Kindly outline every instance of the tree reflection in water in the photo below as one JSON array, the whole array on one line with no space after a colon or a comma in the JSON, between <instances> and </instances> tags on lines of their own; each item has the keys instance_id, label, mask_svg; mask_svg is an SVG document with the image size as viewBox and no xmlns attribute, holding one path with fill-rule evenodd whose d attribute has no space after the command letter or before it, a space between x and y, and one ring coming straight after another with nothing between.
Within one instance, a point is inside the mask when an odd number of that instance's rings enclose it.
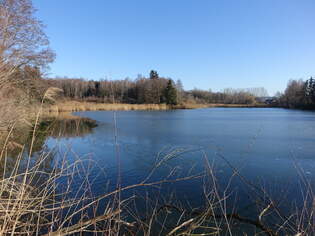
<instances>
[{"instance_id":1,"label":"tree reflection in water","mask_svg":"<svg viewBox=\"0 0 315 236\"><path fill-rule=\"evenodd\" d=\"M47 167L50 165L54 155L54 150L49 150L46 144L47 137L59 138L82 137L91 133L92 131L97 125L95 121L87 118L84 118L67 115L68 116L60 116L43 118L36 127L34 139L33 137L35 125L31 126L25 126L25 127L13 130L10 135L0 139L0 150L2 150L2 156L0 164L0 172L2 176L4 172L4 166L6 166L5 172L8 174L13 170L18 160L21 169L25 166L29 158L31 159L31 163L35 163L39 157L44 153L51 157L44 160L48 163L41 165Z\"/></svg>"}]
</instances>

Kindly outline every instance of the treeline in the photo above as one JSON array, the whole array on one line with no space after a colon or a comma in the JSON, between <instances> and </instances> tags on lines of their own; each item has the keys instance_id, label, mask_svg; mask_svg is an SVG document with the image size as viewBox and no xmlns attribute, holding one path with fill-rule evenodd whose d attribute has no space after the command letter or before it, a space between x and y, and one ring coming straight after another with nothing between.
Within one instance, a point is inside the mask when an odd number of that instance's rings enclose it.
<instances>
[{"instance_id":1,"label":"treeline","mask_svg":"<svg viewBox=\"0 0 315 236\"><path fill-rule=\"evenodd\" d=\"M211 90L207 91L206 90L194 89L185 93L188 100L192 99L198 103L229 104L253 104L257 103L257 98L261 97L265 97L268 96L266 89L262 88L239 89L237 89L227 88L229 89L225 89L221 92L212 92Z\"/></svg>"},{"instance_id":2,"label":"treeline","mask_svg":"<svg viewBox=\"0 0 315 236\"><path fill-rule=\"evenodd\" d=\"M282 107L291 108L311 109L315 109L315 81L311 76L311 78L305 81L300 79L301 80L290 80L283 94L278 94L276 102L277 105Z\"/></svg>"},{"instance_id":3,"label":"treeline","mask_svg":"<svg viewBox=\"0 0 315 236\"><path fill-rule=\"evenodd\" d=\"M49 84L63 90L64 97L76 100L81 100L97 102L112 103L120 103L141 104L145 103L150 104L158 104L163 103L175 105L180 101L180 88L178 87L179 81L177 85L171 79L159 77L157 72L152 70L149 78L141 77L133 81L129 79L119 80L105 80L95 81L93 80L87 81L83 79L58 78L52 79L48 79Z\"/></svg>"},{"instance_id":4,"label":"treeline","mask_svg":"<svg viewBox=\"0 0 315 236\"><path fill-rule=\"evenodd\" d=\"M147 104L160 104L164 103L174 105L183 103L214 104L253 104L261 102L260 98L269 97L266 89L262 88L236 89L229 88L219 92L214 92L207 90L196 89L185 91L182 83L179 79L176 82L169 78L160 77L156 71L152 70L148 77L140 76L134 80L130 79L118 80L98 80L100 81L71 78L49 78L43 79L38 68L30 66L26 66L18 69L8 77L11 82L15 84L15 87L23 91L23 97L30 101L34 100L41 101L44 93L48 88L55 87L60 88L61 93L61 97L71 100L78 100L95 102L110 103ZM290 108L315 109L315 79L311 77L309 80L289 80L287 87L283 93L279 93L273 98L271 105L281 107ZM2 98L10 96L10 89L2 89L0 92Z\"/></svg>"},{"instance_id":5,"label":"treeline","mask_svg":"<svg viewBox=\"0 0 315 236\"><path fill-rule=\"evenodd\" d=\"M160 77L156 71L152 70L150 73L149 77L139 76L134 80L127 79L121 80L104 80L96 81L92 80L88 81L83 79L63 78L47 79L50 85L57 87L63 90L63 96L70 99L87 101L111 103L149 104L159 104L164 103L169 104L192 103L211 103L234 104L252 104L256 103L256 97L262 96L266 96L267 92L264 88L242 89L226 89L222 92L215 92L197 89L185 91L182 83L179 79L175 82L169 78Z\"/></svg>"}]
</instances>

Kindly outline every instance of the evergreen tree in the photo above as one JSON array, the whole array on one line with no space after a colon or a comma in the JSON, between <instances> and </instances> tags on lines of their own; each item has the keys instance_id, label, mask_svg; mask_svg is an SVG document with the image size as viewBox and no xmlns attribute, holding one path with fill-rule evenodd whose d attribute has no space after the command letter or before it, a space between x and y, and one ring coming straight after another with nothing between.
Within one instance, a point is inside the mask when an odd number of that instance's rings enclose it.
<instances>
[{"instance_id":1,"label":"evergreen tree","mask_svg":"<svg viewBox=\"0 0 315 236\"><path fill-rule=\"evenodd\" d=\"M307 105L315 106L315 82L313 78L311 77L310 79L305 82L305 89L304 94L305 92L306 101Z\"/></svg>"},{"instance_id":2,"label":"evergreen tree","mask_svg":"<svg viewBox=\"0 0 315 236\"><path fill-rule=\"evenodd\" d=\"M313 82L313 78L311 77L310 79L306 81L306 95L310 97L312 97L312 90Z\"/></svg>"},{"instance_id":3,"label":"evergreen tree","mask_svg":"<svg viewBox=\"0 0 315 236\"><path fill-rule=\"evenodd\" d=\"M315 105L315 82L313 78L311 76L309 83L310 90L310 94L312 101L313 105Z\"/></svg>"},{"instance_id":4,"label":"evergreen tree","mask_svg":"<svg viewBox=\"0 0 315 236\"><path fill-rule=\"evenodd\" d=\"M176 105L177 103L177 91L173 84L172 80L169 80L167 86L165 90L165 93L166 103L170 105Z\"/></svg>"},{"instance_id":5,"label":"evergreen tree","mask_svg":"<svg viewBox=\"0 0 315 236\"><path fill-rule=\"evenodd\" d=\"M101 96L100 87L100 82L96 81L95 84L95 95L96 97L100 97Z\"/></svg>"},{"instance_id":6,"label":"evergreen tree","mask_svg":"<svg viewBox=\"0 0 315 236\"><path fill-rule=\"evenodd\" d=\"M158 71L152 70L150 72L150 79L158 79L159 77L158 73L156 72Z\"/></svg>"}]
</instances>

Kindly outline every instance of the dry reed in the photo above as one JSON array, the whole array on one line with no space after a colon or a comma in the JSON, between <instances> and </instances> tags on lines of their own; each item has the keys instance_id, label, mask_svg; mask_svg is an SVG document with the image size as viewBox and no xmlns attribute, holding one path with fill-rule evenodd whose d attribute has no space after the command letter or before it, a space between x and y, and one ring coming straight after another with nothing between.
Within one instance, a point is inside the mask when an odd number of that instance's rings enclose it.
<instances>
[{"instance_id":1,"label":"dry reed","mask_svg":"<svg viewBox=\"0 0 315 236\"><path fill-rule=\"evenodd\" d=\"M159 110L182 109L196 109L201 108L222 107L240 108L243 107L245 108L250 107L267 107L264 105L260 105L226 104L193 104L191 103L175 105L159 104L125 104L117 103L113 104L103 103L88 102L70 101L66 101L64 102L59 102L53 105L48 106L43 109L43 113L56 113L56 114L64 112L90 111L96 111L100 110L107 111L121 110L125 111L132 110Z\"/></svg>"}]
</instances>

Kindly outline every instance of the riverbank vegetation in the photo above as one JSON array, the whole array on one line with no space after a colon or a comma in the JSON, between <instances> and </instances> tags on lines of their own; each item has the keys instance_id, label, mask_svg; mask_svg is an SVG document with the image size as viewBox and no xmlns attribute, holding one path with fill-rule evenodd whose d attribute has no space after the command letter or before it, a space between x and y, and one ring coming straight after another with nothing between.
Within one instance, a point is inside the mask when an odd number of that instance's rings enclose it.
<instances>
[{"instance_id":1,"label":"riverbank vegetation","mask_svg":"<svg viewBox=\"0 0 315 236\"><path fill-rule=\"evenodd\" d=\"M315 80L311 77L310 79L306 80L307 81L301 79L299 80L290 80L283 94L279 93L277 96L276 104L279 106L283 107L292 108L311 109L315 109Z\"/></svg>"},{"instance_id":2,"label":"riverbank vegetation","mask_svg":"<svg viewBox=\"0 0 315 236\"><path fill-rule=\"evenodd\" d=\"M66 112L89 111L113 111L117 110L121 111L140 110L160 110L183 109L187 109L208 108L219 107L234 108L270 107L265 104L214 104L186 103L174 105L160 104L133 104L115 103L117 104L107 103L90 102L80 101L64 101L62 102L58 102L45 107L43 109L44 114L50 115L62 113Z\"/></svg>"}]
</instances>

